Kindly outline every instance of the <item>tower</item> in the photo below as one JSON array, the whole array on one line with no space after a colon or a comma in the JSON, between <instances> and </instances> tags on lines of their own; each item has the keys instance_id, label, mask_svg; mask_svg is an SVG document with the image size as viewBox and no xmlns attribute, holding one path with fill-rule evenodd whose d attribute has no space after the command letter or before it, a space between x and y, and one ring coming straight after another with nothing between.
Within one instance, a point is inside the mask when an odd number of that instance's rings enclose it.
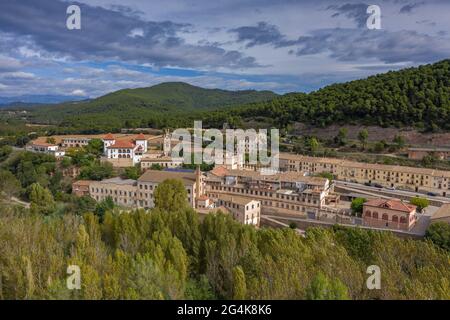
<instances>
[{"instance_id":1,"label":"tower","mask_svg":"<svg viewBox=\"0 0 450 320\"><path fill-rule=\"evenodd\" d=\"M166 129L165 132L163 139L163 150L164 156L169 156L171 151L171 136L168 129Z\"/></svg>"},{"instance_id":2,"label":"tower","mask_svg":"<svg viewBox=\"0 0 450 320\"><path fill-rule=\"evenodd\" d=\"M202 193L202 179L201 175L202 175L199 164L198 166L197 164L196 173L195 171L196 179L196 193L195 195L197 200L199 198Z\"/></svg>"},{"instance_id":3,"label":"tower","mask_svg":"<svg viewBox=\"0 0 450 320\"><path fill-rule=\"evenodd\" d=\"M103 140L104 146L104 150L103 150L105 155L107 155L107 148L110 146L115 144L115 139L111 133L109 133L101 140Z\"/></svg>"}]
</instances>

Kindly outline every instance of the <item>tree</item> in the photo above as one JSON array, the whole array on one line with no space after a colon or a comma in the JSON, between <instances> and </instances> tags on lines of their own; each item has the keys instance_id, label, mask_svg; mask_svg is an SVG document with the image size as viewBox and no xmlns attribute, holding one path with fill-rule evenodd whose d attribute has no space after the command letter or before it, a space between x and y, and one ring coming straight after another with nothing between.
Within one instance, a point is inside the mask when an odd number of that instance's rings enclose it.
<instances>
[{"instance_id":1,"label":"tree","mask_svg":"<svg viewBox=\"0 0 450 320\"><path fill-rule=\"evenodd\" d=\"M338 279L331 280L327 277L320 271L314 278L310 285L306 291L306 299L311 300L347 300L349 299L347 287Z\"/></svg>"},{"instance_id":2,"label":"tree","mask_svg":"<svg viewBox=\"0 0 450 320\"><path fill-rule=\"evenodd\" d=\"M336 143L341 146L345 146L347 143L348 129L345 127L341 127L343 128L340 128L338 133L335 138L335 143Z\"/></svg>"},{"instance_id":3,"label":"tree","mask_svg":"<svg viewBox=\"0 0 450 320\"><path fill-rule=\"evenodd\" d=\"M364 198L355 198L354 200L353 198L351 205L351 209L354 214L358 216L361 216L363 211L363 205L367 200Z\"/></svg>"},{"instance_id":4,"label":"tree","mask_svg":"<svg viewBox=\"0 0 450 320\"><path fill-rule=\"evenodd\" d=\"M246 283L245 276L244 272L240 266L237 266L233 268L233 299L236 300L244 300L246 296Z\"/></svg>"},{"instance_id":5,"label":"tree","mask_svg":"<svg viewBox=\"0 0 450 320\"><path fill-rule=\"evenodd\" d=\"M176 179L167 179L158 185L154 192L154 196L155 206L160 209L168 211L175 211L179 209L185 208L188 203L187 200L187 192L182 180Z\"/></svg>"},{"instance_id":6,"label":"tree","mask_svg":"<svg viewBox=\"0 0 450 320\"><path fill-rule=\"evenodd\" d=\"M107 162L103 162L105 163L94 163L87 166L82 167L80 171L80 178L82 179L93 180L98 180L98 181L112 176L114 171L111 163Z\"/></svg>"},{"instance_id":7,"label":"tree","mask_svg":"<svg viewBox=\"0 0 450 320\"><path fill-rule=\"evenodd\" d=\"M129 167L125 168L124 172L122 176L123 178L137 180L139 177L141 173L141 171L139 165L135 165L137 166Z\"/></svg>"},{"instance_id":8,"label":"tree","mask_svg":"<svg viewBox=\"0 0 450 320\"><path fill-rule=\"evenodd\" d=\"M150 169L153 170L157 170L161 171L163 169L161 165L156 163L155 163L153 164L152 164Z\"/></svg>"},{"instance_id":9,"label":"tree","mask_svg":"<svg viewBox=\"0 0 450 320\"><path fill-rule=\"evenodd\" d=\"M46 139L46 143L51 144L56 144L56 141L54 137L47 137Z\"/></svg>"},{"instance_id":10,"label":"tree","mask_svg":"<svg viewBox=\"0 0 450 320\"><path fill-rule=\"evenodd\" d=\"M315 154L318 150L320 148L320 144L316 137L311 137L308 141L308 145L310 150L312 154Z\"/></svg>"},{"instance_id":11,"label":"tree","mask_svg":"<svg viewBox=\"0 0 450 320\"><path fill-rule=\"evenodd\" d=\"M32 212L37 213L43 214L47 215L52 213L55 209L55 204L54 199L51 193L48 189L44 188L37 183L33 183L30 187L29 194L29 198L31 202L30 208Z\"/></svg>"},{"instance_id":12,"label":"tree","mask_svg":"<svg viewBox=\"0 0 450 320\"><path fill-rule=\"evenodd\" d=\"M98 157L103 154L104 144L102 140L100 139L94 138L96 139L91 139L85 147L85 149L88 153L92 154L97 157Z\"/></svg>"},{"instance_id":13,"label":"tree","mask_svg":"<svg viewBox=\"0 0 450 320\"><path fill-rule=\"evenodd\" d=\"M358 138L363 148L364 149L365 149L367 142L369 134L367 129L362 129L358 134Z\"/></svg>"},{"instance_id":14,"label":"tree","mask_svg":"<svg viewBox=\"0 0 450 320\"><path fill-rule=\"evenodd\" d=\"M429 200L425 198L418 197L414 197L410 199L410 203L416 206L417 206L417 210L420 212L422 212L422 210L429 206Z\"/></svg>"},{"instance_id":15,"label":"tree","mask_svg":"<svg viewBox=\"0 0 450 320\"><path fill-rule=\"evenodd\" d=\"M398 134L394 137L393 141L397 146L398 149L402 149L404 147L406 143L405 139L402 135Z\"/></svg>"},{"instance_id":16,"label":"tree","mask_svg":"<svg viewBox=\"0 0 450 320\"><path fill-rule=\"evenodd\" d=\"M430 240L435 244L440 247L450 252L450 224L449 224L445 222L437 222L431 224L426 231L426 233L425 238Z\"/></svg>"},{"instance_id":17,"label":"tree","mask_svg":"<svg viewBox=\"0 0 450 320\"><path fill-rule=\"evenodd\" d=\"M107 196L106 198L97 204L95 208L94 213L99 217L100 221L103 221L104 216L107 211L110 211L114 209L115 205L115 204L111 196Z\"/></svg>"},{"instance_id":18,"label":"tree","mask_svg":"<svg viewBox=\"0 0 450 320\"><path fill-rule=\"evenodd\" d=\"M0 193L4 193L7 197L10 197L19 195L22 189L21 190L21 185L19 180L9 171L5 170L0 170Z\"/></svg>"}]
</instances>

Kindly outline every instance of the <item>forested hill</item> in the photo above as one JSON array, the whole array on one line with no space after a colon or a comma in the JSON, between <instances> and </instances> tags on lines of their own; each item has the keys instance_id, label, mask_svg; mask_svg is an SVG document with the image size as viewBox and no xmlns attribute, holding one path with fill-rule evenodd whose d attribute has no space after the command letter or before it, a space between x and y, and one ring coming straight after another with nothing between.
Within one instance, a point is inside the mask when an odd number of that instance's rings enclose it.
<instances>
[{"instance_id":1,"label":"forested hill","mask_svg":"<svg viewBox=\"0 0 450 320\"><path fill-rule=\"evenodd\" d=\"M34 108L31 113L34 120L40 122L50 121L55 122L65 121L71 123L87 122L95 126L100 123L122 126L126 120L132 125L148 125L148 123L141 124L142 118L149 121L167 113L171 118L180 113L188 114L195 111L204 111L226 107L270 100L278 95L270 91L257 91L253 90L231 91L216 89L207 89L180 82L168 82L144 88L120 90L86 102L75 102Z\"/></svg>"},{"instance_id":2,"label":"forested hill","mask_svg":"<svg viewBox=\"0 0 450 320\"><path fill-rule=\"evenodd\" d=\"M449 68L450 60L447 59L434 64L426 65L372 76L366 79L331 85L309 94L295 93L282 96L267 102L256 103L215 113L209 116L212 123L219 122L224 118L228 118L230 122L238 123L258 115L257 119L271 119L273 124L282 127L294 121L309 123L317 126L324 127L333 123L345 123L366 124L384 126L413 126L421 128L435 130L439 128L445 130L450 130L450 72Z\"/></svg>"},{"instance_id":3,"label":"forested hill","mask_svg":"<svg viewBox=\"0 0 450 320\"><path fill-rule=\"evenodd\" d=\"M172 127L192 126L194 120L203 120L204 124L214 127L221 127L225 121L233 126L244 127L249 124L265 126L270 125L282 128L294 122L301 122L323 127L333 123L358 124L401 127L412 126L428 130L450 130L450 59L433 64L375 75L365 79L331 85L311 93L292 93L279 96L267 91L227 91L215 89L205 89L182 83L165 83L148 88L121 90L91 101L36 108L29 114L31 122L49 122L58 123L62 126L85 131L94 130L109 131L124 127Z\"/></svg>"}]
</instances>

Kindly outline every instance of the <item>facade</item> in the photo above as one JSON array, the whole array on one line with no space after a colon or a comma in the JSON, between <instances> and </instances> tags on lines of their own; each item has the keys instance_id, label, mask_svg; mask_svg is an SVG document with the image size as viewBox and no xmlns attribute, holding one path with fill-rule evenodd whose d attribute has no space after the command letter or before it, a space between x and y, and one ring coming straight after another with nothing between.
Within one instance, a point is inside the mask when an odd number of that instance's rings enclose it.
<instances>
[{"instance_id":1,"label":"facade","mask_svg":"<svg viewBox=\"0 0 450 320\"><path fill-rule=\"evenodd\" d=\"M332 188L328 179L322 178L305 176L301 173L289 172L279 173L272 175L264 175L257 171L241 170L229 170L224 167L217 167L208 173L205 183L205 194L215 201L226 195L235 197L236 196L258 201L261 203L261 212L268 214L276 214L281 213L305 217L316 218L324 211L333 212L337 212L336 208L329 205L332 202L337 203L339 197L332 192Z\"/></svg>"},{"instance_id":2,"label":"facade","mask_svg":"<svg viewBox=\"0 0 450 320\"><path fill-rule=\"evenodd\" d=\"M84 196L89 196L90 194L90 189L89 191L90 184L94 181L86 180L80 180L72 183L72 193L79 197Z\"/></svg>"},{"instance_id":3,"label":"facade","mask_svg":"<svg viewBox=\"0 0 450 320\"><path fill-rule=\"evenodd\" d=\"M396 199L372 199L363 204L363 224L366 226L378 228L385 228L399 230L408 231L416 224L416 206L404 202Z\"/></svg>"},{"instance_id":4,"label":"facade","mask_svg":"<svg viewBox=\"0 0 450 320\"><path fill-rule=\"evenodd\" d=\"M137 184L135 180L127 179L122 179L117 177L115 178L107 179L100 181L92 181L89 186L89 192L91 197L98 202L105 200L107 197L111 197L115 204L126 207L132 207L137 206Z\"/></svg>"},{"instance_id":5,"label":"facade","mask_svg":"<svg viewBox=\"0 0 450 320\"><path fill-rule=\"evenodd\" d=\"M435 212L431 218L431 223L441 222L445 222L450 224L450 203L445 203Z\"/></svg>"},{"instance_id":6,"label":"facade","mask_svg":"<svg viewBox=\"0 0 450 320\"><path fill-rule=\"evenodd\" d=\"M450 148L409 148L408 151L408 158L417 160L421 160L426 156L430 155L434 155L436 157L441 160L450 160Z\"/></svg>"},{"instance_id":7,"label":"facade","mask_svg":"<svg viewBox=\"0 0 450 320\"><path fill-rule=\"evenodd\" d=\"M24 148L28 151L49 154L54 156L57 158L62 158L65 154L66 153L58 148L60 147L56 144L47 143L39 142L31 142Z\"/></svg>"},{"instance_id":8,"label":"facade","mask_svg":"<svg viewBox=\"0 0 450 320\"><path fill-rule=\"evenodd\" d=\"M65 148L76 148L80 147L87 146L91 138L83 137L63 137L61 141L61 146Z\"/></svg>"},{"instance_id":9,"label":"facade","mask_svg":"<svg viewBox=\"0 0 450 320\"><path fill-rule=\"evenodd\" d=\"M363 163L339 159L310 157L284 153L280 153L280 170L284 171L305 172L309 174L315 174L325 172L333 173L337 180L360 183L379 184L385 187L395 188L417 192L421 191L426 192L432 192L445 197L450 197L450 171L437 170L431 169L377 164Z\"/></svg>"},{"instance_id":10,"label":"facade","mask_svg":"<svg viewBox=\"0 0 450 320\"><path fill-rule=\"evenodd\" d=\"M246 197L235 196L225 195L219 195L216 204L219 207L225 207L228 211L232 213L234 219L238 221L243 224L253 225L259 227L260 223L261 206L261 202L256 200L252 200Z\"/></svg>"},{"instance_id":11,"label":"facade","mask_svg":"<svg viewBox=\"0 0 450 320\"><path fill-rule=\"evenodd\" d=\"M140 165L141 165L141 169L145 170L150 169L154 165L158 165L162 168L177 168L182 166L183 164L183 158L173 158L169 156L149 157L144 156L141 160Z\"/></svg>"},{"instance_id":12,"label":"facade","mask_svg":"<svg viewBox=\"0 0 450 320\"><path fill-rule=\"evenodd\" d=\"M134 138L130 140L116 140L112 134L108 134L103 138L104 148L104 153L107 159L131 159L132 166L140 162L142 158L143 154L147 152L147 140L143 134L139 134Z\"/></svg>"}]
</instances>

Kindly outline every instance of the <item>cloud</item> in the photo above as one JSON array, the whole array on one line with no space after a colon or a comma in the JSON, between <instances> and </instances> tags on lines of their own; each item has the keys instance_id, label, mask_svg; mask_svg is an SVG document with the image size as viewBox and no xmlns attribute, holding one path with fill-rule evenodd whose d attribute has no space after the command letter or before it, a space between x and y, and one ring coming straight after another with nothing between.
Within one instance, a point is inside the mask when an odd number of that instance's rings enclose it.
<instances>
[{"instance_id":1,"label":"cloud","mask_svg":"<svg viewBox=\"0 0 450 320\"><path fill-rule=\"evenodd\" d=\"M270 24L266 22L260 22L255 26L243 26L238 28L230 29L229 32L237 34L237 42L246 42L246 47L249 48L258 45L270 44L276 47L283 47L295 45L295 41L286 40L286 37L282 34L280 32L277 26Z\"/></svg>"},{"instance_id":2,"label":"cloud","mask_svg":"<svg viewBox=\"0 0 450 320\"><path fill-rule=\"evenodd\" d=\"M331 5L327 7L327 10L332 10L336 12L330 17L337 18L335 17L344 16L352 20L356 23L358 27L365 27L368 16L367 9L369 5L362 3L356 3L354 4L350 3L340 5Z\"/></svg>"},{"instance_id":3,"label":"cloud","mask_svg":"<svg viewBox=\"0 0 450 320\"><path fill-rule=\"evenodd\" d=\"M119 11L108 10L100 7L93 7L80 3L81 13L81 30L68 30L65 25L67 3L56 0L22 0L20 1L0 1L0 30L8 34L27 39L29 46L39 51L50 53L61 59L90 60L119 59L123 61L152 64L156 66L171 66L205 68L249 68L258 66L254 58L246 56L240 52L211 45L195 45L186 43L178 34L183 32L189 25L167 21L158 22L142 20ZM130 38L129 34L136 35Z\"/></svg>"},{"instance_id":4,"label":"cloud","mask_svg":"<svg viewBox=\"0 0 450 320\"><path fill-rule=\"evenodd\" d=\"M36 76L32 73L25 72L19 71L15 71L17 72L5 72L0 74L0 78L10 80L20 79L21 80L34 79Z\"/></svg>"},{"instance_id":5,"label":"cloud","mask_svg":"<svg viewBox=\"0 0 450 320\"><path fill-rule=\"evenodd\" d=\"M4 56L0 55L0 72L5 71L17 70L23 67L23 63L20 60L6 56Z\"/></svg>"},{"instance_id":6,"label":"cloud","mask_svg":"<svg viewBox=\"0 0 450 320\"><path fill-rule=\"evenodd\" d=\"M405 30L390 32L383 30L336 29L323 29L312 32L312 35L300 37L299 42L300 47L296 52L297 56L301 56L324 53L339 61L356 61L364 59L375 59L387 63L395 63L407 61L417 63L424 63L447 58L450 54L450 44L443 39L414 31Z\"/></svg>"},{"instance_id":7,"label":"cloud","mask_svg":"<svg viewBox=\"0 0 450 320\"><path fill-rule=\"evenodd\" d=\"M421 6L425 4L425 3L423 0L422 2L418 2L407 4L401 7L399 11L400 14L410 14L416 9Z\"/></svg>"},{"instance_id":8,"label":"cloud","mask_svg":"<svg viewBox=\"0 0 450 320\"><path fill-rule=\"evenodd\" d=\"M73 90L71 93L71 95L76 96L87 96L85 91L80 89L75 89L77 90Z\"/></svg>"}]
</instances>

